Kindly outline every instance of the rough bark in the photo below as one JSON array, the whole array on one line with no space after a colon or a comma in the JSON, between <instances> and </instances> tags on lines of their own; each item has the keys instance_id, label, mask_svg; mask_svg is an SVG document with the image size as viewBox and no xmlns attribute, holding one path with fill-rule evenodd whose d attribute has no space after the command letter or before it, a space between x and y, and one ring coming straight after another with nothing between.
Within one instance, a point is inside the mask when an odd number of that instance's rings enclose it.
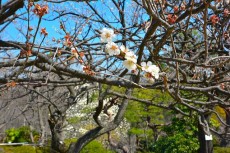
<instances>
[{"instance_id":1,"label":"rough bark","mask_svg":"<svg viewBox=\"0 0 230 153\"><path fill-rule=\"evenodd\" d=\"M198 151L198 153L213 153L213 145L212 140L207 140L205 139L205 135L209 135L210 136L211 134L208 126L208 122L210 117L210 114L206 114L208 115L203 115L199 118L198 127L198 137L200 145L200 147Z\"/></svg>"},{"instance_id":2,"label":"rough bark","mask_svg":"<svg viewBox=\"0 0 230 153\"><path fill-rule=\"evenodd\" d=\"M16 11L24 6L24 0L11 0L1 7L0 12L0 25L3 24L6 19L12 15L14 15Z\"/></svg>"},{"instance_id":3,"label":"rough bark","mask_svg":"<svg viewBox=\"0 0 230 153\"><path fill-rule=\"evenodd\" d=\"M97 127L95 128L92 130L91 130L88 132L83 136L78 139L77 143L73 144L72 143L69 149L69 153L79 153L83 147L89 143L91 141L97 137L103 134L104 134L102 129L104 128L101 127Z\"/></svg>"},{"instance_id":4,"label":"rough bark","mask_svg":"<svg viewBox=\"0 0 230 153\"><path fill-rule=\"evenodd\" d=\"M100 136L113 130L118 127L120 123L123 119L125 111L128 105L128 102L129 100L125 98L122 102L119 108L118 112L113 121L105 126L99 126L89 131L84 135L81 137L80 137L76 143L72 143L69 148L68 153L79 153L83 148L85 146L91 141ZM132 89L128 89L126 92L127 96L130 96L132 91Z\"/></svg>"},{"instance_id":5,"label":"rough bark","mask_svg":"<svg viewBox=\"0 0 230 153\"><path fill-rule=\"evenodd\" d=\"M109 131L108 134L108 141L110 146L112 150L114 150L118 153L129 153L129 148L127 143L117 142L117 143L113 141L111 136Z\"/></svg>"},{"instance_id":6,"label":"rough bark","mask_svg":"<svg viewBox=\"0 0 230 153\"><path fill-rule=\"evenodd\" d=\"M39 106L38 109L39 122L41 131L40 145L44 145L45 141L45 131L46 133L45 128L43 117L43 112L41 108L41 106Z\"/></svg>"},{"instance_id":7,"label":"rough bark","mask_svg":"<svg viewBox=\"0 0 230 153\"><path fill-rule=\"evenodd\" d=\"M136 151L136 135L135 134L131 134L129 137L129 148L130 152L128 153L135 153Z\"/></svg>"},{"instance_id":8,"label":"rough bark","mask_svg":"<svg viewBox=\"0 0 230 153\"><path fill-rule=\"evenodd\" d=\"M51 153L55 153L58 152L63 153L67 150L65 150L64 138L64 134L63 129L65 121L65 116L63 116L60 114L54 114L56 115L60 115L56 117L56 116L51 115L50 119L48 120L51 132L51 138L52 136L51 145Z\"/></svg>"}]
</instances>

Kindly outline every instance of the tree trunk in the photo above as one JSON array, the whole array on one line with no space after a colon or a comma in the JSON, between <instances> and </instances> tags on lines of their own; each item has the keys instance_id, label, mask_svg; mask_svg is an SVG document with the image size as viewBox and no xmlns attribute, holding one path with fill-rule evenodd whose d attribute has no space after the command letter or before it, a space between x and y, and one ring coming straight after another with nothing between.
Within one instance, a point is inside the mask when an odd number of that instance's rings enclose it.
<instances>
[{"instance_id":1,"label":"tree trunk","mask_svg":"<svg viewBox=\"0 0 230 153\"><path fill-rule=\"evenodd\" d=\"M32 143L34 143L33 128L30 124L29 126L30 130L30 138Z\"/></svg>"},{"instance_id":2,"label":"tree trunk","mask_svg":"<svg viewBox=\"0 0 230 153\"><path fill-rule=\"evenodd\" d=\"M41 136L39 142L40 145L44 145L45 141L45 131L46 133L45 128L43 117L43 112L41 108L43 106L39 106L38 109L38 113L39 121L41 132Z\"/></svg>"},{"instance_id":3,"label":"tree trunk","mask_svg":"<svg viewBox=\"0 0 230 153\"><path fill-rule=\"evenodd\" d=\"M229 147L230 145L230 141L228 137L229 129L230 128L226 126L224 130L224 134L221 138L221 141L220 146L225 147ZM225 107L226 122L227 125L230 125L230 107L226 108Z\"/></svg>"},{"instance_id":4,"label":"tree trunk","mask_svg":"<svg viewBox=\"0 0 230 153\"><path fill-rule=\"evenodd\" d=\"M73 143L71 144L68 152L71 153L79 153L85 145L86 145L91 141L97 137L102 134L104 134L103 131L100 135L100 131L102 130L102 127L98 127L94 128L93 130L91 130L88 132L83 136L78 139L77 143Z\"/></svg>"},{"instance_id":5,"label":"tree trunk","mask_svg":"<svg viewBox=\"0 0 230 153\"><path fill-rule=\"evenodd\" d=\"M129 137L129 145L130 149L129 147L130 152L128 153L135 153L136 151L136 135L135 134L131 134Z\"/></svg>"},{"instance_id":6,"label":"tree trunk","mask_svg":"<svg viewBox=\"0 0 230 153\"><path fill-rule=\"evenodd\" d=\"M69 148L68 153L79 153L82 149L85 146L91 141L100 136L113 130L118 127L121 121L123 120L125 111L128 105L128 99L124 98L115 117L113 121L114 122L108 122L110 123L105 126L101 127L102 126L99 126L87 132L86 134L79 138L77 142L76 143L72 143ZM128 89L127 88L126 95L129 96L130 96L132 91L132 88Z\"/></svg>"},{"instance_id":7,"label":"tree trunk","mask_svg":"<svg viewBox=\"0 0 230 153\"><path fill-rule=\"evenodd\" d=\"M211 133L210 133L208 124L210 116L209 114L207 115L202 116L199 118L198 127L198 137L200 145L200 147L198 151L198 153L213 153L213 145L212 140L208 140L207 137L211 137Z\"/></svg>"},{"instance_id":8,"label":"tree trunk","mask_svg":"<svg viewBox=\"0 0 230 153\"><path fill-rule=\"evenodd\" d=\"M65 126L63 126L65 122L65 117L60 115L59 117L50 117L50 119L48 120L51 132L51 153L55 153L59 152L60 153L64 153L66 150L64 142L64 136L63 127Z\"/></svg>"}]
</instances>

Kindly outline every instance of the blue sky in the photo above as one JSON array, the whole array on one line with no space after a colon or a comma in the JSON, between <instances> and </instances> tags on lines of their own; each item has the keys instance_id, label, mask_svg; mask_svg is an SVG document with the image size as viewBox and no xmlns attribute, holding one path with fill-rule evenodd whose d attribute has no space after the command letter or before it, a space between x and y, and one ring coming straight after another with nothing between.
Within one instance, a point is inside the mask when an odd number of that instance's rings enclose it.
<instances>
[{"instance_id":1,"label":"blue sky","mask_svg":"<svg viewBox=\"0 0 230 153\"><path fill-rule=\"evenodd\" d=\"M66 35L62 32L59 33L60 29L59 19L58 19L54 21L45 21L43 20L40 26L37 37L36 38L36 42L38 45L41 41L42 37L40 34L40 29L45 27L48 33L49 33L47 38L45 39L45 43L42 44L44 45L48 45L53 47L62 46L62 45L53 44L52 39L53 38L59 39L60 38L64 39L62 38ZM50 19L53 18L57 15L56 10L68 10L77 13L81 14L83 13L89 16L93 14L88 12L85 6L86 4L82 3L70 2L64 2L66 3L50 4L49 5L49 13L42 18L46 19ZM16 19L15 23L9 25L0 36L0 39L7 40L14 40L22 42L25 42L25 37L21 34L17 28L22 29L22 30L25 34L27 30L27 21L24 21L20 19ZM116 20L113 15L113 12L117 17L118 15L118 11L114 5L109 3L111 3L111 1L100 0L95 2L91 2L91 3L100 13L104 19L110 22L116 22ZM66 26L68 27L68 31L66 31L72 34L76 31L72 30L71 30L78 21L77 18L72 17L74 18L67 18ZM30 14L32 20L30 22L30 26L36 29L38 22L38 17L32 12ZM94 35L94 29L99 30L106 26L104 26L100 24L94 24L88 23L92 25L92 30L89 35ZM118 29L121 28L121 24L114 23L110 23L113 27ZM126 7L130 7L126 11L130 11L132 9L130 6L131 4L131 0L127 0L126 5ZM144 15L143 17L142 15L142 21L139 20L138 23L141 23L148 20L148 16ZM25 8L18 10L17 14L23 13L27 11L26 10ZM125 12L126 17L129 18L128 14L129 16L134 14L129 14L131 12ZM145 32L143 30L139 36L143 37ZM47 3L43 1L38 3L44 5ZM94 39L93 42L97 42L101 40L98 39ZM130 46L134 46L131 42L127 45ZM118 34L117 39L121 38ZM34 31L33 29L32 34L34 34L35 30ZM19 51L15 53L18 55ZM63 21L66 18L62 18ZM27 14L24 16L27 17ZM79 37L81 37L80 34ZM128 24L127 27L129 26ZM49 45L52 44L54 45Z\"/></svg>"},{"instance_id":2,"label":"blue sky","mask_svg":"<svg viewBox=\"0 0 230 153\"><path fill-rule=\"evenodd\" d=\"M25 37L23 36L22 36L17 28L22 29L26 34L27 25L27 21L25 21L17 19L14 23L15 24L10 24L4 31L3 35L0 36L0 39L9 40L21 40ZM67 2L66 3L56 4L49 5L49 13L42 18L47 19L49 19L54 17L54 16L58 14L54 12L56 8L60 9L65 8L65 7L71 11L78 13L83 13L81 12L84 4L85 7L85 3ZM101 4L105 2L102 0L90 3L94 6L95 6L100 13L103 14L103 18L104 18L111 22L114 22L114 18L112 18L112 13L108 10L111 9L117 16L118 11L116 10L115 6L111 7L110 8L105 5ZM48 30L47 31L49 34L47 39L51 39L53 37L57 38L64 37L55 31L55 29L59 29L59 23L60 19L55 21L47 22L46 21L42 21L40 28L44 27ZM36 29L38 21L38 17L36 17L31 11L31 17L34 19L30 21L30 26ZM26 10L25 8L18 10L17 14L23 13L27 11ZM122 26L119 24L113 23L115 24L110 24L116 28L120 28ZM101 29L104 27L100 27L96 25L92 25L95 26L92 28ZM126 3L127 7L130 3L130 2L129 0ZM44 2L38 2L41 4L46 4L46 2L42 1ZM148 20L148 17L146 16L144 20ZM3 0L3 5L6 1L7 0ZM73 27L74 25L73 23L72 25L68 24ZM73 22L77 22L74 19L73 20ZM59 6L62 5L61 7ZM27 18L27 13L26 16Z\"/></svg>"}]
</instances>

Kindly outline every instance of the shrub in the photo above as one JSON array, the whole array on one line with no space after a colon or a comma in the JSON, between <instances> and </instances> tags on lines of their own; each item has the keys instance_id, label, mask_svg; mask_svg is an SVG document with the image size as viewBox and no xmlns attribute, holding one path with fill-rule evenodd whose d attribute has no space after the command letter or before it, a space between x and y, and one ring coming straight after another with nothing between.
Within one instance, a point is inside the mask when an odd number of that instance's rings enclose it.
<instances>
[{"instance_id":1,"label":"shrub","mask_svg":"<svg viewBox=\"0 0 230 153\"><path fill-rule=\"evenodd\" d=\"M214 153L230 153L230 148L220 147L214 147Z\"/></svg>"},{"instance_id":2,"label":"shrub","mask_svg":"<svg viewBox=\"0 0 230 153\"><path fill-rule=\"evenodd\" d=\"M196 153L199 148L199 143L197 137L197 129L195 125L196 125L196 120L192 118L188 118L184 117L186 118L173 118L172 120L172 124L167 126L165 126L164 125L163 130L167 135L168 136L161 137L157 142L152 144L150 150L151 150L157 153Z\"/></svg>"},{"instance_id":3,"label":"shrub","mask_svg":"<svg viewBox=\"0 0 230 153\"><path fill-rule=\"evenodd\" d=\"M29 127L27 126L23 126L19 128L11 128L7 130L6 131L6 142L10 142L14 143L21 142L31 142L30 133L31 132ZM39 136L38 132L34 131L32 131L33 135L35 138ZM35 140L37 140L36 138Z\"/></svg>"}]
</instances>

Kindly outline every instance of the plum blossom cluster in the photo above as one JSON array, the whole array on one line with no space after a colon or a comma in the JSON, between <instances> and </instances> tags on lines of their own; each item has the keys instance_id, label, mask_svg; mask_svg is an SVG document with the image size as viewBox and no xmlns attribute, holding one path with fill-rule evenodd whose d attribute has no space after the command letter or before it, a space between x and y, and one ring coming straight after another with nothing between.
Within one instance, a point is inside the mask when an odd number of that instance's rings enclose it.
<instances>
[{"instance_id":1,"label":"plum blossom cluster","mask_svg":"<svg viewBox=\"0 0 230 153\"><path fill-rule=\"evenodd\" d=\"M48 6L46 5L42 6L38 4L36 4L34 9L33 12L40 17L41 17L48 13Z\"/></svg>"},{"instance_id":2,"label":"plum blossom cluster","mask_svg":"<svg viewBox=\"0 0 230 153\"><path fill-rule=\"evenodd\" d=\"M46 28L42 28L41 30L41 34L44 34L42 35L47 36L48 35L48 31L47 33Z\"/></svg>"},{"instance_id":3,"label":"plum blossom cluster","mask_svg":"<svg viewBox=\"0 0 230 153\"><path fill-rule=\"evenodd\" d=\"M20 51L20 55L18 55L22 58L28 57L32 55L31 46L31 44L30 43L26 43L26 50L22 50Z\"/></svg>"},{"instance_id":4,"label":"plum blossom cluster","mask_svg":"<svg viewBox=\"0 0 230 153\"><path fill-rule=\"evenodd\" d=\"M177 15L173 14L168 14L167 19L168 19L168 23L173 24L175 23L178 17Z\"/></svg>"},{"instance_id":5,"label":"plum blossom cluster","mask_svg":"<svg viewBox=\"0 0 230 153\"><path fill-rule=\"evenodd\" d=\"M159 66L158 68L155 64L154 66L151 61L146 62L148 63L144 62L141 63L142 69L145 73L144 76L148 81L152 83L154 82L154 78L157 79L159 78L159 70L160 72Z\"/></svg>"},{"instance_id":6,"label":"plum blossom cluster","mask_svg":"<svg viewBox=\"0 0 230 153\"><path fill-rule=\"evenodd\" d=\"M217 15L212 15L211 17L210 15L210 20L212 23L214 25L219 22L220 19L219 18Z\"/></svg>"},{"instance_id":7,"label":"plum blossom cluster","mask_svg":"<svg viewBox=\"0 0 230 153\"><path fill-rule=\"evenodd\" d=\"M68 47L70 47L72 45L71 36L70 37L69 33L67 33L64 38L65 38L64 45Z\"/></svg>"},{"instance_id":8,"label":"plum blossom cluster","mask_svg":"<svg viewBox=\"0 0 230 153\"><path fill-rule=\"evenodd\" d=\"M124 67L135 72L138 69L143 71L144 72L144 76L148 81L152 83L157 79L159 78L159 74L160 70L158 66L151 64L153 63L149 61L146 63L147 62L142 62L141 65L138 65L137 62L137 57L134 52L129 50L128 48L123 45L119 46L111 40L116 36L113 30L111 29L103 28L100 35L102 40L100 41L108 43L105 46L105 52L111 56L115 56L120 57L124 59L123 63Z\"/></svg>"}]
</instances>

